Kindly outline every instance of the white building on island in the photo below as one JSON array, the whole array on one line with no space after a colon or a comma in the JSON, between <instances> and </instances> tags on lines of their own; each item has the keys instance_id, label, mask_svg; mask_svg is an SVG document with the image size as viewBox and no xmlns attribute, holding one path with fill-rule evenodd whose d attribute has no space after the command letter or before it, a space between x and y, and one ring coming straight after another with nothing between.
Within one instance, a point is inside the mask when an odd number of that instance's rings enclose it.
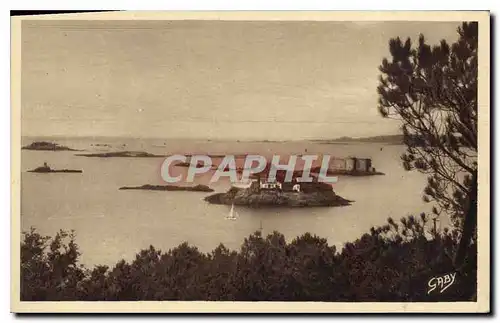
<instances>
[{"instance_id":1,"label":"white building on island","mask_svg":"<svg viewBox=\"0 0 500 323\"><path fill-rule=\"evenodd\" d=\"M266 181L268 182L261 182L260 185L260 189L268 189L272 190L277 189L282 189L282 184L279 182L272 182Z\"/></svg>"}]
</instances>

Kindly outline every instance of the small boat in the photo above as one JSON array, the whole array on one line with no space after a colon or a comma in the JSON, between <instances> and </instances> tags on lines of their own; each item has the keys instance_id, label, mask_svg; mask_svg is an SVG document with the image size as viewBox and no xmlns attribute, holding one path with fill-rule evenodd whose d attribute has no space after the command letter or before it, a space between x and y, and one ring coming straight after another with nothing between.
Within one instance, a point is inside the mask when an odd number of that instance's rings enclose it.
<instances>
[{"instance_id":1,"label":"small boat","mask_svg":"<svg viewBox=\"0 0 500 323\"><path fill-rule=\"evenodd\" d=\"M231 220L236 220L237 218L237 212L234 211L234 204L232 204L231 209L229 215L226 216L226 219Z\"/></svg>"}]
</instances>

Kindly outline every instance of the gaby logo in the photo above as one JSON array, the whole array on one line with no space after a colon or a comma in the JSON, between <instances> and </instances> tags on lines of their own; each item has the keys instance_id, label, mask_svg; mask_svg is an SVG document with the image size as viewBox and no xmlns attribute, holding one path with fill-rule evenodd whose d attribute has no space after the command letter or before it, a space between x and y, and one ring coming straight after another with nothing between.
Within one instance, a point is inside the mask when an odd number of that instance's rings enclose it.
<instances>
[{"instance_id":1,"label":"gaby logo","mask_svg":"<svg viewBox=\"0 0 500 323\"><path fill-rule=\"evenodd\" d=\"M333 183L337 182L337 176L328 176L330 156L325 154L321 159L315 155L304 155L300 156L300 160L303 165L300 169L296 169L296 165L299 157L293 155L288 157L288 161L283 163L279 155L272 156L270 161L263 156L257 155L248 155L246 156L242 167L236 167L235 155L228 155L223 158L219 165L213 165L212 158L206 155L194 155L190 156L180 155L173 155L166 158L162 164L161 169L161 175L163 180L168 183L189 182L193 182L195 176L205 174L211 170L215 170L210 182L215 182L224 177L228 178L233 183L237 183L248 182L252 176L257 176L270 182L275 182L277 181L285 183L298 182L312 182L316 181L326 183ZM179 164L188 164L189 167L186 176L180 174L173 176L170 168ZM314 161L318 161L321 160L321 167L316 168L317 173L313 174L312 170Z\"/></svg>"},{"instance_id":2,"label":"gaby logo","mask_svg":"<svg viewBox=\"0 0 500 323\"><path fill-rule=\"evenodd\" d=\"M451 273L445 275L431 278L428 282L429 289L427 293L428 294L436 290L440 293L442 293L452 285L455 281L456 273Z\"/></svg>"}]
</instances>

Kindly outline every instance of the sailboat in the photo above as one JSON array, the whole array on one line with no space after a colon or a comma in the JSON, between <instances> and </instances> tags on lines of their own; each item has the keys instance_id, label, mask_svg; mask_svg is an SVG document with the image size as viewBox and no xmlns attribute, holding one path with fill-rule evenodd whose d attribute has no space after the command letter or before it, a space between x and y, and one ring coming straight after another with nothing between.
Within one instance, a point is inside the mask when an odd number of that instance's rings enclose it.
<instances>
[{"instance_id":1,"label":"sailboat","mask_svg":"<svg viewBox=\"0 0 500 323\"><path fill-rule=\"evenodd\" d=\"M235 220L237 219L237 215L238 215L236 211L234 211L234 204L232 204L231 209L229 215L226 216L226 219L231 220Z\"/></svg>"}]
</instances>

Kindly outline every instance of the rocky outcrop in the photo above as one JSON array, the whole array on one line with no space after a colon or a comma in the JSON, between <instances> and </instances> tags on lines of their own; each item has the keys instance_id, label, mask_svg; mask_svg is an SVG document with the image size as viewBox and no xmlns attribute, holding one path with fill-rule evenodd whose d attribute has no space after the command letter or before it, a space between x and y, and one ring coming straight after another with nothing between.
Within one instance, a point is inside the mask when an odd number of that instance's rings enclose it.
<instances>
[{"instance_id":1,"label":"rocky outcrop","mask_svg":"<svg viewBox=\"0 0 500 323\"><path fill-rule=\"evenodd\" d=\"M345 199L335 194L333 190L327 191L297 192L285 192L274 190L263 190L257 193L252 192L246 189L241 189L233 187L226 193L219 193L211 195L205 198L206 201L213 204L242 205L253 207L308 207L331 206L345 206L350 205L351 201Z\"/></svg>"},{"instance_id":2,"label":"rocky outcrop","mask_svg":"<svg viewBox=\"0 0 500 323\"><path fill-rule=\"evenodd\" d=\"M29 145L22 147L22 149L27 150L33 150L52 151L79 151L75 149L74 149L54 143L50 142L40 141L42 142L34 142Z\"/></svg>"}]
</instances>

